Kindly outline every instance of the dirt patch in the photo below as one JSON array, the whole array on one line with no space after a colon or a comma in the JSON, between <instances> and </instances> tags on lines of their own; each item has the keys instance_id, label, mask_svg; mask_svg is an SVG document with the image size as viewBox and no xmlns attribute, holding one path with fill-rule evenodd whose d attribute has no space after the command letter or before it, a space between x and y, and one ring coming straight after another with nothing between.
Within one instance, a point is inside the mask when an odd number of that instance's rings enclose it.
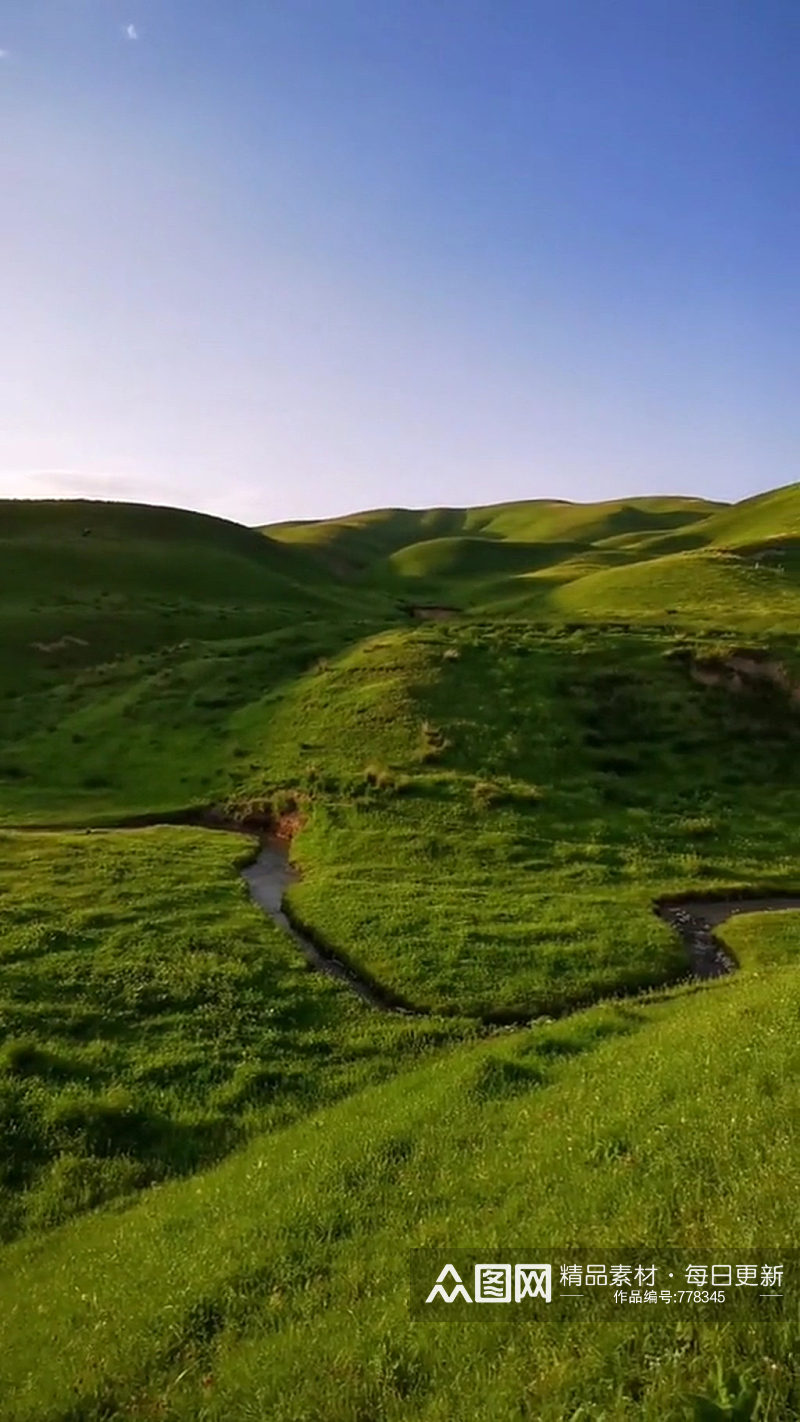
<instances>
[{"instance_id":1,"label":"dirt patch","mask_svg":"<svg viewBox=\"0 0 800 1422\"><path fill-rule=\"evenodd\" d=\"M800 705L800 687L793 682L785 666L761 650L733 650L725 656L689 659L689 672L693 680L703 685L721 685L734 692L753 691L759 685L771 685L784 692L794 705Z\"/></svg>"},{"instance_id":2,"label":"dirt patch","mask_svg":"<svg viewBox=\"0 0 800 1422\"><path fill-rule=\"evenodd\" d=\"M270 831L270 837L284 844L290 843L294 836L303 826L305 819L301 811L295 810L282 813L273 821Z\"/></svg>"},{"instance_id":3,"label":"dirt patch","mask_svg":"<svg viewBox=\"0 0 800 1422\"><path fill-rule=\"evenodd\" d=\"M800 705L800 686L793 683L786 669L782 664L770 659L756 660L744 653L734 653L728 659L728 664L745 685L760 681L769 683L784 691L795 705Z\"/></svg>"},{"instance_id":4,"label":"dirt patch","mask_svg":"<svg viewBox=\"0 0 800 1422\"><path fill-rule=\"evenodd\" d=\"M33 649L48 653L64 650L70 646L80 646L85 647L89 645L87 641L80 637L70 635L66 635L53 643L35 642L29 644Z\"/></svg>"},{"instance_id":5,"label":"dirt patch","mask_svg":"<svg viewBox=\"0 0 800 1422\"><path fill-rule=\"evenodd\" d=\"M268 802L229 807L216 805L195 810L189 810L180 814L180 821L207 828L255 835L261 840L283 846L285 852L294 836L302 827L306 819L303 808L292 800L289 809L277 810Z\"/></svg>"},{"instance_id":6,"label":"dirt patch","mask_svg":"<svg viewBox=\"0 0 800 1422\"><path fill-rule=\"evenodd\" d=\"M404 606L400 609L415 620L447 621L459 615L459 610L453 607L442 605L429 605L409 604Z\"/></svg>"}]
</instances>

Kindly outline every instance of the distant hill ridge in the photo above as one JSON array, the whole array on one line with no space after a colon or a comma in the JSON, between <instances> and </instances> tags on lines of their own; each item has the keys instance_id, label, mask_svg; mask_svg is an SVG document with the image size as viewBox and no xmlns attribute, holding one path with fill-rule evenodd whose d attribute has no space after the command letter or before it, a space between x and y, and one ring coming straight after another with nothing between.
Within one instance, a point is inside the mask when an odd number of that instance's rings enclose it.
<instances>
[{"instance_id":1,"label":"distant hill ridge","mask_svg":"<svg viewBox=\"0 0 800 1422\"><path fill-rule=\"evenodd\" d=\"M146 649L177 638L248 634L271 627L292 627L298 619L369 615L391 622L405 601L451 606L462 613L504 618L665 620L790 628L800 625L800 483L729 504L685 496L664 495L586 503L547 498L460 508L367 510L320 521L292 521L251 529L224 519L179 509L91 500L0 500L0 552L3 562L0 614L8 651L28 654L36 641L51 645L71 636L72 658L108 656L121 641L126 650Z\"/></svg>"},{"instance_id":2,"label":"distant hill ridge","mask_svg":"<svg viewBox=\"0 0 800 1422\"><path fill-rule=\"evenodd\" d=\"M771 619L782 625L800 608L798 553L793 541L800 538L800 485L795 484L731 504L684 496L652 496L588 503L543 499L466 508L368 510L334 519L268 525L261 531L285 546L306 551L337 577L386 586L405 585L420 599L449 600L461 610L501 616L665 617Z\"/></svg>"}]
</instances>

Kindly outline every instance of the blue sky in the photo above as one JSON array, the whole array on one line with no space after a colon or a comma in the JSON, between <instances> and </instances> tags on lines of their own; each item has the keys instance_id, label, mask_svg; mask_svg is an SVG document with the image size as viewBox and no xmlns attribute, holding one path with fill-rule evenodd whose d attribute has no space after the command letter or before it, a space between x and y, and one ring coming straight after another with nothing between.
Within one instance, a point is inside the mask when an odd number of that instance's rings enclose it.
<instances>
[{"instance_id":1,"label":"blue sky","mask_svg":"<svg viewBox=\"0 0 800 1422\"><path fill-rule=\"evenodd\" d=\"M528 497L588 499L667 491L735 499L797 478L800 302L800 4L789 0L239 0L4 0L0 13L0 248L3 254L3 339L0 343L0 495L117 497L196 507L252 523L390 505L465 505Z\"/></svg>"}]
</instances>

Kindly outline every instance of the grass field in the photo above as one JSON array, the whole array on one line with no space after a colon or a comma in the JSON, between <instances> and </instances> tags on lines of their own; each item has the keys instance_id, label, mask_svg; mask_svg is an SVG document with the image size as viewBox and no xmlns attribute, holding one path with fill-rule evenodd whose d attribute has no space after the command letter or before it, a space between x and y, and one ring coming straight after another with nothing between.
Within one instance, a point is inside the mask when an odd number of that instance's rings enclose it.
<instances>
[{"instance_id":1,"label":"grass field","mask_svg":"<svg viewBox=\"0 0 800 1422\"><path fill-rule=\"evenodd\" d=\"M376 1422L394 1419L788 1419L799 1415L800 1312L761 1328L666 1321L588 1326L413 1322L407 1310L409 1248L609 1247L626 1239L706 1250L792 1249L798 1212L797 1103L800 913L741 914L719 929L740 970L715 984L691 983L682 942L652 911L661 897L800 892L798 520L800 485L730 507L665 497L583 507L553 501L465 510L390 510L257 532L181 511L97 504L3 504L0 622L8 638L0 685L0 1411L3 1422L103 1422L115 1418ZM318 943L426 1014L384 1015L306 966L295 945L249 899L240 871L258 848L250 837L187 826L85 830L208 808L236 823L289 815L299 879L288 892L288 912ZM443 621L416 621L413 609L430 602L456 609Z\"/></svg>"},{"instance_id":2,"label":"grass field","mask_svg":"<svg viewBox=\"0 0 800 1422\"><path fill-rule=\"evenodd\" d=\"M119 1416L312 1418L450 1418L466 1396L471 1416L557 1419L581 1416L666 1418L726 1416L791 1417L799 1407L797 1319L765 1328L675 1324L567 1326L411 1322L406 1313L408 1248L460 1241L506 1254L534 1239L604 1246L622 1238L679 1240L696 1248L792 1247L799 1203L794 1139L800 986L796 968L776 969L647 1006L595 1008L565 1023L444 1055L436 1065L366 1091L253 1145L199 1179L163 1186L123 1213L99 1212L56 1231L44 1251L34 1238L7 1247L0 1277L5 1328L1 1370L12 1419Z\"/></svg>"},{"instance_id":3,"label":"grass field","mask_svg":"<svg viewBox=\"0 0 800 1422\"><path fill-rule=\"evenodd\" d=\"M255 1132L279 1127L330 1100L395 1071L435 1046L470 1034L469 1023L415 1021L372 1014L321 976L309 972L287 938L250 903L237 869L253 857L253 843L238 835L166 828L129 832L1 837L0 904L4 928L0 952L0 1126L5 1144L0 1185L0 1239L57 1223L70 1215L174 1175L190 1173L226 1154Z\"/></svg>"}]
</instances>

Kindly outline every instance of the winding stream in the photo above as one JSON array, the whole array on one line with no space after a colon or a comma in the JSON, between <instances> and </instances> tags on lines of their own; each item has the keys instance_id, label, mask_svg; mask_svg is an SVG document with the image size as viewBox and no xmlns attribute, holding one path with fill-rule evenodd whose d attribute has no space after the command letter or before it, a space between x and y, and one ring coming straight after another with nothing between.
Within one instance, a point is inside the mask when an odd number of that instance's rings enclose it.
<instances>
[{"instance_id":1,"label":"winding stream","mask_svg":"<svg viewBox=\"0 0 800 1422\"><path fill-rule=\"evenodd\" d=\"M432 1010L416 1006L335 956L308 930L293 922L284 905L286 890L301 877L289 862L289 841L265 831L262 823L228 821L211 811L192 810L169 816L135 816L115 825L92 828L65 825L1 826L2 831L20 834L133 832L147 828L169 827L181 824L212 831L255 835L261 845L255 859L241 871L254 903L292 940L312 968L347 986L371 1009L411 1016L426 1017L436 1015ZM703 980L722 977L735 971L738 965L729 948L714 934L714 929L736 914L800 909L800 894L775 894L767 897L762 893L717 898L682 896L656 901L652 910L680 936L686 951L690 977ZM517 1026L530 1022L536 1014L500 1011L496 1014L483 1014L479 1020L491 1026Z\"/></svg>"},{"instance_id":2,"label":"winding stream","mask_svg":"<svg viewBox=\"0 0 800 1422\"><path fill-rule=\"evenodd\" d=\"M308 962L313 968L345 984L369 1006L377 1010L397 1012L407 1015L428 1015L394 998L321 947L291 921L283 907L284 895L289 886L300 878L299 873L289 864L287 842L272 838L266 838L255 861L242 870L242 876L247 884L253 901L284 931L289 934Z\"/></svg>"},{"instance_id":3,"label":"winding stream","mask_svg":"<svg viewBox=\"0 0 800 1422\"><path fill-rule=\"evenodd\" d=\"M289 862L287 841L267 838L254 862L241 871L254 901L283 930L289 934L312 967L345 984L369 1006L377 1010L422 1016L431 1014L396 997L337 958L291 921L283 906L285 891L301 877ZM767 897L709 898L678 898L654 903L654 912L679 934L686 950L691 976L700 979L718 978L736 971L737 964L729 949L714 933L713 929L736 914L800 909L800 894ZM514 1020L520 1023L530 1020L530 1015L518 1014ZM507 1016L501 1019L482 1019L511 1021Z\"/></svg>"}]
</instances>

